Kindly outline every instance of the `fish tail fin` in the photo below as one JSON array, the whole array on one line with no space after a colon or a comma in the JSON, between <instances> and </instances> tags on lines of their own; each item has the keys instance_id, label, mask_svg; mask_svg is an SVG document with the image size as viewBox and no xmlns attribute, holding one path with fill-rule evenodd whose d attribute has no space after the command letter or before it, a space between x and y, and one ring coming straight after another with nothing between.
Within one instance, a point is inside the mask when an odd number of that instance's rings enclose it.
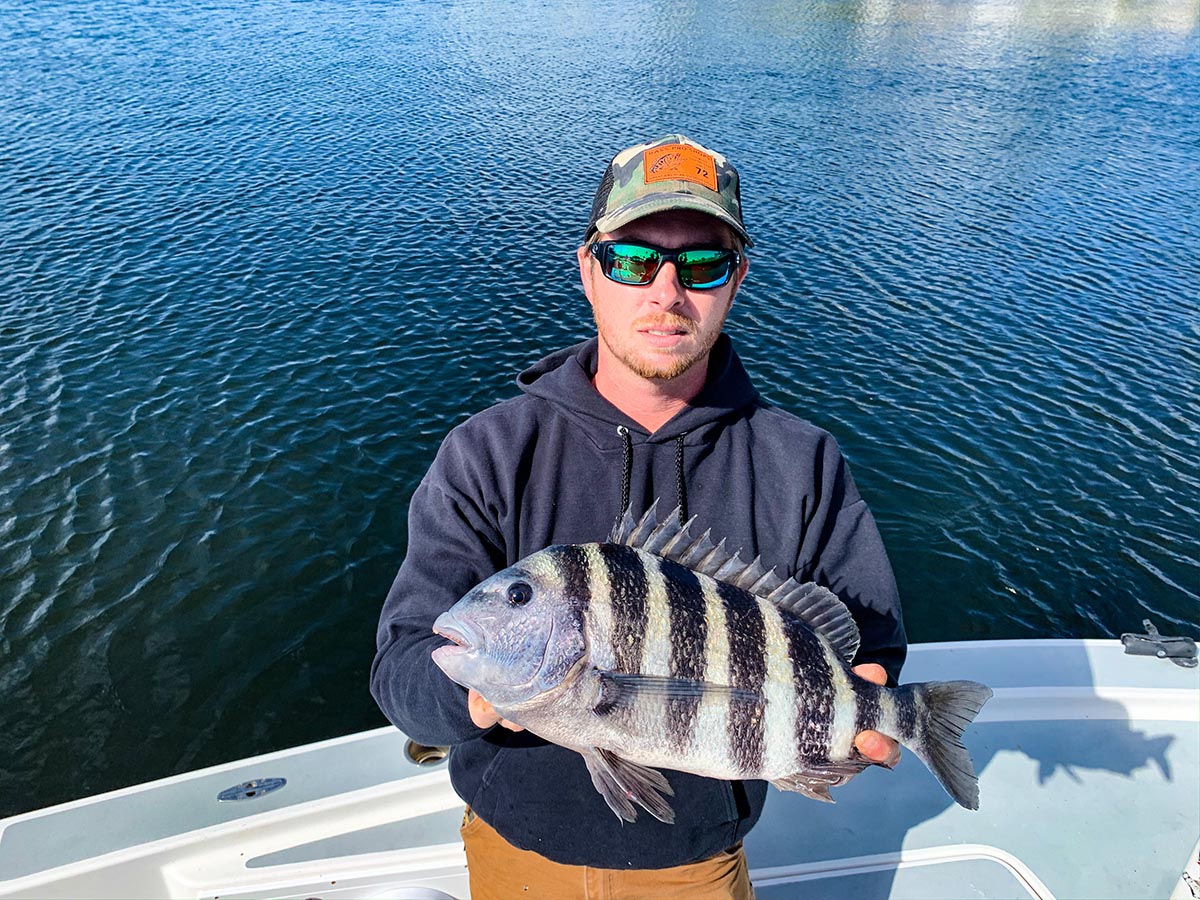
<instances>
[{"instance_id":1,"label":"fish tail fin","mask_svg":"<svg viewBox=\"0 0 1200 900\"><path fill-rule=\"evenodd\" d=\"M956 802L967 809L979 809L978 781L968 752L962 741L963 731L975 718L993 693L990 688L972 681L949 681L902 685L894 691L895 700L914 711L916 727L910 730L911 738L897 738L922 760Z\"/></svg>"}]
</instances>

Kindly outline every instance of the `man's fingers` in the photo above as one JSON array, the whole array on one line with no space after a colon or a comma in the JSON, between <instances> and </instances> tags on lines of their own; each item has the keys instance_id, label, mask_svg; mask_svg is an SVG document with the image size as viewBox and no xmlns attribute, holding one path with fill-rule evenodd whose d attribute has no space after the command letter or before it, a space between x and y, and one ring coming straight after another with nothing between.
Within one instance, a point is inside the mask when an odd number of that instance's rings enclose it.
<instances>
[{"instance_id":1,"label":"man's fingers","mask_svg":"<svg viewBox=\"0 0 1200 900\"><path fill-rule=\"evenodd\" d=\"M501 717L492 705L477 692L472 689L468 689L468 710L473 723L481 729L486 729L498 724L512 731L524 731L523 727Z\"/></svg>"},{"instance_id":2,"label":"man's fingers","mask_svg":"<svg viewBox=\"0 0 1200 900\"><path fill-rule=\"evenodd\" d=\"M500 717L489 702L484 699L480 694L472 689L468 691L468 710L473 723L478 727L484 729L492 727L500 721Z\"/></svg>"},{"instance_id":3,"label":"man's fingers","mask_svg":"<svg viewBox=\"0 0 1200 900\"><path fill-rule=\"evenodd\" d=\"M865 663L854 667L852 670L855 674L864 679L878 685L885 685L887 682L887 671L880 665L872 663Z\"/></svg>"},{"instance_id":4,"label":"man's fingers","mask_svg":"<svg viewBox=\"0 0 1200 900\"><path fill-rule=\"evenodd\" d=\"M868 730L858 734L854 742L856 749L871 762L892 768L900 761L900 748L897 742L876 731ZM885 685L887 681L887 672L882 666L872 663L866 663L853 667L852 671L858 676L877 685Z\"/></svg>"},{"instance_id":5,"label":"man's fingers","mask_svg":"<svg viewBox=\"0 0 1200 900\"><path fill-rule=\"evenodd\" d=\"M861 754L872 762L891 768L899 762L900 754L900 749L897 742L876 731L870 730L859 733L855 738L854 745Z\"/></svg>"}]
</instances>

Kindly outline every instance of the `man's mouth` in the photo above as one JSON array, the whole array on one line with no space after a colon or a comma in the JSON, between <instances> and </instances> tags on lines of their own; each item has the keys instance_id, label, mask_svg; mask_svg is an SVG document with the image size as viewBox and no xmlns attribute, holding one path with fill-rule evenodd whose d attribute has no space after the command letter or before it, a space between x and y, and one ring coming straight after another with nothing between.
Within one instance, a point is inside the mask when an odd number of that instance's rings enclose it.
<instances>
[{"instance_id":1,"label":"man's mouth","mask_svg":"<svg viewBox=\"0 0 1200 900\"><path fill-rule=\"evenodd\" d=\"M667 339L685 337L691 333L690 323L678 321L661 321L655 321L635 323L635 330L650 337L658 339Z\"/></svg>"}]
</instances>

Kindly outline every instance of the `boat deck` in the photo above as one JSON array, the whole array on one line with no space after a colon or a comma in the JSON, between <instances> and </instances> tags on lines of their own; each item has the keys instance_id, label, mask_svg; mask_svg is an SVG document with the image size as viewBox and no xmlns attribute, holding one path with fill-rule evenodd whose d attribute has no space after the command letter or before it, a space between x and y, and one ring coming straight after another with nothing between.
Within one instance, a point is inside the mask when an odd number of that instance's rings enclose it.
<instances>
[{"instance_id":1,"label":"boat deck","mask_svg":"<svg viewBox=\"0 0 1200 900\"><path fill-rule=\"evenodd\" d=\"M991 685L996 693L965 738L981 778L981 809L972 813L955 805L916 758L907 753L896 771L869 770L834 793L835 805L772 790L761 822L746 843L759 900L803 898L1161 898L1170 895L1200 836L1200 671L1153 658L1125 656L1118 641L1046 641L918 645L912 648L905 681L968 677ZM196 772L0 821L0 897L353 898L468 897L459 836L461 804L450 789L443 764L423 768L405 758L403 735L387 728ZM249 801L217 802L217 794L235 784L284 777L287 786Z\"/></svg>"},{"instance_id":2,"label":"boat deck","mask_svg":"<svg viewBox=\"0 0 1200 900\"><path fill-rule=\"evenodd\" d=\"M1025 672L1008 669L1005 643L948 647L936 660L937 671L927 670L928 655L916 652L904 680L928 680L948 671L992 684L997 693L965 738L980 778L980 810L967 811L952 803L917 759L907 755L894 773L872 768L835 793L836 805L820 804L772 790L762 824L746 843L761 900L783 900L794 896L815 897L953 898L972 897L1169 897L1200 834L1200 709L1196 708L1197 673L1164 660L1131 657L1076 642L1043 641L1024 651ZM1051 683L1030 687L1030 672Z\"/></svg>"}]
</instances>

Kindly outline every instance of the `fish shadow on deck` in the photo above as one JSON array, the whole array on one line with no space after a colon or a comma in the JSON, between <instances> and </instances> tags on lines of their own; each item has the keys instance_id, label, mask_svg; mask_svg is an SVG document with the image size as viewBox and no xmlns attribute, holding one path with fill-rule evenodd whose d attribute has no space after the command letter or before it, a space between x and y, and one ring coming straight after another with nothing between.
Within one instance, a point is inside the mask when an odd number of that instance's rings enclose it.
<instances>
[{"instance_id":1,"label":"fish shadow on deck","mask_svg":"<svg viewBox=\"0 0 1200 900\"><path fill-rule=\"evenodd\" d=\"M896 771L872 768L832 793L836 804L827 804L771 789L763 817L745 843L759 900L856 898L862 900L959 895L968 880L983 889L979 896L1027 896L1020 880L998 859L964 861L963 844L998 848L1020 859L1053 889L1045 873L1083 863L1079 846L1085 833L1128 820L1130 803L1153 810L1179 807L1178 777L1195 766L1194 752L1172 734L1150 734L1130 722L1124 704L1097 696L1089 659L1084 651L1071 649L1052 660L1052 671L1045 672L1048 699L1027 704L1041 672L989 670L992 660L964 671L917 671L904 682L968 676L990 684L997 694L964 736L980 781L980 810L958 808L916 756L906 750ZM1050 695L1058 686L1072 689L1053 699ZM1133 839L1154 841L1150 833ZM1046 860L1055 851L1062 858Z\"/></svg>"}]
</instances>

